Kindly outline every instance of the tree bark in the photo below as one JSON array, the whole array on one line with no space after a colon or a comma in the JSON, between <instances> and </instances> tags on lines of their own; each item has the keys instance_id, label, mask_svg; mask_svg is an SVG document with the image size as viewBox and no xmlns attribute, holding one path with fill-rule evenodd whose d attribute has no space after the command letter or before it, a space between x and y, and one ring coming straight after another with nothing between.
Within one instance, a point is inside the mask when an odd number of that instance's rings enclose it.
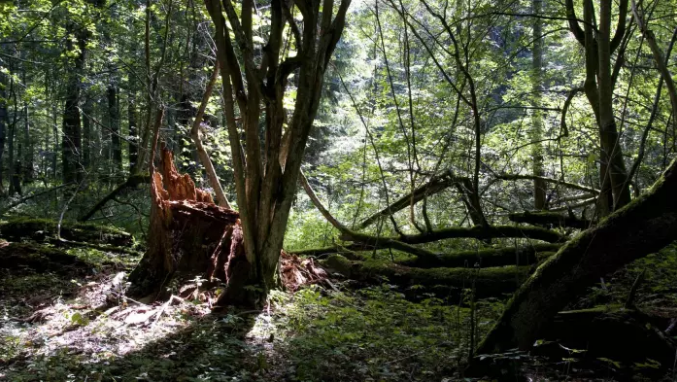
<instances>
[{"instance_id":1,"label":"tree bark","mask_svg":"<svg viewBox=\"0 0 677 382\"><path fill-rule=\"evenodd\" d=\"M117 85L114 83L110 83L107 89L108 117L111 141L111 155L113 166L112 172L115 177L122 172L122 153L120 135L120 115L118 95L119 93Z\"/></svg>"},{"instance_id":2,"label":"tree bark","mask_svg":"<svg viewBox=\"0 0 677 382\"><path fill-rule=\"evenodd\" d=\"M437 254L437 257L418 257L408 260L396 262L399 264L413 267L426 268L444 267L448 268L465 267L474 267L476 264L483 268L516 265L521 266L535 264L544 258L546 258L562 246L558 244L536 244L536 245L495 249L471 250Z\"/></svg>"},{"instance_id":3,"label":"tree bark","mask_svg":"<svg viewBox=\"0 0 677 382\"><path fill-rule=\"evenodd\" d=\"M131 175L135 169L138 156L138 147L139 143L137 119L136 106L135 90L131 89L128 94L128 131L130 139L128 152L129 158L129 169Z\"/></svg>"},{"instance_id":4,"label":"tree bark","mask_svg":"<svg viewBox=\"0 0 677 382\"><path fill-rule=\"evenodd\" d=\"M544 174L542 138L543 123L542 122L543 115L539 109L541 102L541 98L543 50L542 21L539 17L542 11L543 4L543 0L532 0L533 13L535 16L533 20L533 31L532 35L534 43L532 53L532 103L535 108L532 115L531 140L533 143L531 147L532 165L533 173L536 177L533 184L534 188L534 210L545 210L546 202L546 182L541 178Z\"/></svg>"},{"instance_id":5,"label":"tree bark","mask_svg":"<svg viewBox=\"0 0 677 382\"><path fill-rule=\"evenodd\" d=\"M6 139L7 133L7 128L8 116L7 107L5 85L6 87L6 77L4 74L0 74L0 198L5 197L5 192L3 180L3 156L5 148Z\"/></svg>"},{"instance_id":6,"label":"tree bark","mask_svg":"<svg viewBox=\"0 0 677 382\"><path fill-rule=\"evenodd\" d=\"M80 80L80 75L85 66L86 40L84 36L77 35L77 51L71 39L67 39L66 46L67 53L75 54L74 65L69 75L66 93L66 99L64 107L63 116L62 153L63 179L65 183L79 182L82 178L81 149L81 122L79 104L81 87Z\"/></svg>"},{"instance_id":7,"label":"tree bark","mask_svg":"<svg viewBox=\"0 0 677 382\"><path fill-rule=\"evenodd\" d=\"M92 122L93 104L91 94L86 94L82 109L83 114L82 123L83 127L82 142L82 164L85 170L89 170L93 165L92 156L92 140L93 135Z\"/></svg>"},{"instance_id":8,"label":"tree bark","mask_svg":"<svg viewBox=\"0 0 677 382\"><path fill-rule=\"evenodd\" d=\"M503 351L515 345L522 349L530 348L538 336L539 331L558 311L605 275L637 259L659 250L677 239L677 159L653 186L650 191L605 219L595 228L587 230L568 242L558 253L543 264L512 298L502 316L480 347L478 354Z\"/></svg>"}]
</instances>

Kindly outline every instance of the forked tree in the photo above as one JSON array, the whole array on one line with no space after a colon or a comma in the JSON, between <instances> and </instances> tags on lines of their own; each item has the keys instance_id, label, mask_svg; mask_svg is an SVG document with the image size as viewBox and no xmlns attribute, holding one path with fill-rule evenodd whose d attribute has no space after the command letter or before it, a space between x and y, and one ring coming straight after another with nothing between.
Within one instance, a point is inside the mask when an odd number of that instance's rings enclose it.
<instances>
[{"instance_id":1,"label":"forked tree","mask_svg":"<svg viewBox=\"0 0 677 382\"><path fill-rule=\"evenodd\" d=\"M270 25L257 31L257 36L263 33L268 36L260 50L254 43L254 15L257 11L255 0L243 0L238 11L231 0L204 0L215 27L217 52L222 78L225 111L233 164L238 207L243 233L246 258L235 271L241 276L230 280L222 298L229 303L248 304L260 303L273 286L290 210L297 188L299 174L307 141L320 101L325 71L343 30L350 0L343 0L336 6L333 0L272 0L270 4ZM296 92L293 112L285 109L283 102L292 74L295 75ZM293 47L297 54L289 55L285 46ZM292 38L285 39L286 27ZM297 12L301 15L302 21L296 22ZM245 133L241 140L240 130Z\"/></svg>"}]
</instances>

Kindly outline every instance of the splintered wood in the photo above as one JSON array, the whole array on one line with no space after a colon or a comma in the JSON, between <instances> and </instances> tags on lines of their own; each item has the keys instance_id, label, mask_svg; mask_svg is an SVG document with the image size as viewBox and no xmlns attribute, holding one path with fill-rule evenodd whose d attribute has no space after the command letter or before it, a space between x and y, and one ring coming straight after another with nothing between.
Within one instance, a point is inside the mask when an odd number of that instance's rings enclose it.
<instances>
[{"instance_id":1,"label":"splintered wood","mask_svg":"<svg viewBox=\"0 0 677 382\"><path fill-rule=\"evenodd\" d=\"M216 205L208 191L197 188L188 174L179 174L174 165L172 152L163 147L161 173L157 171L152 174L151 190L152 202L148 250L139 265L130 276L131 286L130 293L134 296L146 296L147 300L164 299L171 297L171 279L178 279L180 285L198 277L207 279L206 288L216 286L220 282L228 283L248 266L244 249L244 241L238 212ZM327 278L327 272L315 265L311 259L303 260L293 255L283 253L281 259L281 280L288 291L295 291L302 285L319 282Z\"/></svg>"}]
</instances>

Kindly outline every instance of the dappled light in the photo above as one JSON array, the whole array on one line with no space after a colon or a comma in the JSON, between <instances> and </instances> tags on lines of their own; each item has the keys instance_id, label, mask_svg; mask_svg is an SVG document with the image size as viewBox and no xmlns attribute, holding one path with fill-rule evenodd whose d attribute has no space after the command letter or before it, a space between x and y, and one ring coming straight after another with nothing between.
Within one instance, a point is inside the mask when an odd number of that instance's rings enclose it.
<instances>
[{"instance_id":1,"label":"dappled light","mask_svg":"<svg viewBox=\"0 0 677 382\"><path fill-rule=\"evenodd\" d=\"M0 2L0 381L225 381L229 382L594 381L677 381L677 171L676 0L521 0L201 0L12 0Z\"/></svg>"}]
</instances>

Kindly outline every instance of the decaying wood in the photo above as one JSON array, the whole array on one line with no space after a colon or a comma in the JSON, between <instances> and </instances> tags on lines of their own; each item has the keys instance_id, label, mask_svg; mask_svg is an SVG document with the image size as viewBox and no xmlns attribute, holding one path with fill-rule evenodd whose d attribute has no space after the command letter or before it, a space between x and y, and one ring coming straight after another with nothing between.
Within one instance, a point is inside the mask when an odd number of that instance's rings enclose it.
<instances>
[{"instance_id":1,"label":"decaying wood","mask_svg":"<svg viewBox=\"0 0 677 382\"><path fill-rule=\"evenodd\" d=\"M42 272L51 272L59 274L71 274L78 273L85 274L91 272L91 266L77 257L58 249L27 243L5 242L0 242L0 268L16 271L23 269L29 268L33 271Z\"/></svg>"},{"instance_id":2,"label":"decaying wood","mask_svg":"<svg viewBox=\"0 0 677 382\"><path fill-rule=\"evenodd\" d=\"M414 245L454 238L474 238L479 240L498 238L525 238L536 239L552 243L563 242L564 238L560 233L537 227L491 226L456 227L427 232L416 235L402 235L395 237L379 237L353 231L334 217L321 202L303 173L301 171L299 180L310 199L326 220L341 232L340 240L350 241L355 244L354 248L361 246L366 249L393 249L409 253L418 257L421 261L434 263L439 259L439 255L423 248L418 247Z\"/></svg>"},{"instance_id":3,"label":"decaying wood","mask_svg":"<svg viewBox=\"0 0 677 382\"><path fill-rule=\"evenodd\" d=\"M329 270L354 280L374 284L386 283L413 290L423 288L427 291L433 292L438 291L442 294L448 296L453 292L457 293L466 288L470 288L474 280L476 288L476 298L496 297L516 290L527 277L531 268L527 266L521 267L512 266L489 268L442 268L424 269L399 265L391 263L375 263L356 261L351 261L339 255L334 255L321 262Z\"/></svg>"},{"instance_id":4,"label":"decaying wood","mask_svg":"<svg viewBox=\"0 0 677 382\"><path fill-rule=\"evenodd\" d=\"M417 257L409 260L399 261L399 264L408 266L424 268L446 267L450 268L459 267L474 267L476 263L481 268L506 266L513 265L528 265L535 264L558 250L562 246L559 244L536 244L530 246L460 251L447 253L441 253L434 257L423 258Z\"/></svg>"},{"instance_id":5,"label":"decaying wood","mask_svg":"<svg viewBox=\"0 0 677 382\"><path fill-rule=\"evenodd\" d=\"M169 298L172 294L168 287L174 279L180 283L192 280L199 276L214 285L222 282L227 286L216 302L216 307L241 303L239 288L229 288L234 284L238 286L249 278L252 264L246 259L244 236L238 212L216 205L207 191L197 188L189 175L178 173L174 165L172 153L165 148L162 152L162 165L160 170L154 171L151 187L151 216L148 249L137 268L130 274L129 280L132 284L128 292L131 297L145 297L145 301ZM296 256L282 253L280 269L281 280L288 290L294 291L303 285L325 281L327 274L310 259L301 259Z\"/></svg>"},{"instance_id":6,"label":"decaying wood","mask_svg":"<svg viewBox=\"0 0 677 382\"><path fill-rule=\"evenodd\" d=\"M133 240L132 235L117 228L86 223L64 222L61 228L61 237L66 240L77 242L87 242L93 245L100 244L119 247L130 246ZM56 241L57 222L50 219L42 219L23 217L16 217L0 222L0 238L6 239L10 241L32 240L33 241Z\"/></svg>"},{"instance_id":7,"label":"decaying wood","mask_svg":"<svg viewBox=\"0 0 677 382\"><path fill-rule=\"evenodd\" d=\"M535 244L518 247L458 251L446 253L438 253L430 252L421 257L417 256L411 259L397 261L401 265L423 268L448 267L463 267L474 266L477 262L482 268L511 265L530 265L542 260L558 250L562 244ZM370 252L381 248L376 245L371 245L363 243L352 243L344 245L337 245L320 248L315 248L289 252L298 255L319 258L334 254L339 254L351 260L360 260L365 258L355 252Z\"/></svg>"},{"instance_id":8,"label":"decaying wood","mask_svg":"<svg viewBox=\"0 0 677 382\"><path fill-rule=\"evenodd\" d=\"M171 152L166 149L162 149L162 173L156 171L152 174L151 193L151 216L148 249L139 265L130 275L129 279L132 284L129 292L131 296L145 296L153 292L158 297L165 297L160 295L172 278L181 276L192 277L199 275L205 276L211 266L210 275L227 283L227 259L233 249L230 244L226 245L226 239L230 242L238 223L239 216L237 212L215 205L209 193L196 187L189 175L177 173ZM213 264L222 264L223 268L215 268ZM231 234L224 238L226 232Z\"/></svg>"}]
</instances>

